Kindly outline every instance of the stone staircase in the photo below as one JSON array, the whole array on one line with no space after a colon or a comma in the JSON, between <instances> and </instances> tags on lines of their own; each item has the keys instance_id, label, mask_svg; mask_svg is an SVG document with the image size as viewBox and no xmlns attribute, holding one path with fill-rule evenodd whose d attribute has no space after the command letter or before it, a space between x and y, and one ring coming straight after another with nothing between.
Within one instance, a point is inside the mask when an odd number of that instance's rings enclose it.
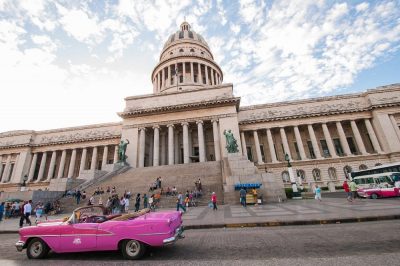
<instances>
[{"instance_id":1,"label":"stone staircase","mask_svg":"<svg viewBox=\"0 0 400 266\"><path fill-rule=\"evenodd\" d=\"M202 183L203 191L203 197L198 202L201 206L209 203L212 192L216 192L219 203L222 203L224 199L221 168L221 162L210 162L174 165L168 166L168 165L153 167L135 168L131 168L111 177L105 177L92 183L87 186L81 186L86 192L87 198L81 202L80 206L84 206L97 187L102 187L105 192L108 187L116 186L116 191L121 197L125 191L130 191L132 196L130 202L130 206L133 207L135 197L137 193L150 195L149 188L152 183L160 176L162 177L162 186L166 192L168 185L172 190L172 186L176 186L177 190L184 194L186 190L193 191L195 186L194 182L200 178ZM78 207L74 198L64 198L60 201L64 212L69 212ZM176 197L162 195L161 200L160 207L167 208L176 206ZM106 193L101 196L104 205L109 195ZM100 196L95 196L95 203L97 203Z\"/></svg>"}]
</instances>

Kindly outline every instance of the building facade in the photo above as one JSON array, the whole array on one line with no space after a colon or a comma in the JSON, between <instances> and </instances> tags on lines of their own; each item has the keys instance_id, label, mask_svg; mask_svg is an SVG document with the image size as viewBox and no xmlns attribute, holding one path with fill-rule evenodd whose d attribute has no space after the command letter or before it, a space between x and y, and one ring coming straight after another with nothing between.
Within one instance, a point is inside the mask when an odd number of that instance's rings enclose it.
<instances>
[{"instance_id":1,"label":"building facade","mask_svg":"<svg viewBox=\"0 0 400 266\"><path fill-rule=\"evenodd\" d=\"M233 95L233 84L223 83L223 72L214 59L212 53L205 40L184 22L179 30L169 37L161 53L159 62L152 71L153 94L125 98L125 109L119 113L122 122L42 131L16 131L0 133L0 191L34 190L39 189L64 190L69 182L89 180L113 171L118 158L118 145L121 140L128 140L127 161L132 168L156 167L166 165L201 163L212 161L224 161L228 157L224 133L230 130L238 143L238 155L253 162L260 172L269 174L290 187L289 176L284 158L286 153L290 158L299 183L308 186L315 184L328 187L332 190L341 183L349 172L399 160L400 154L400 84L384 86L361 93L241 107L240 98ZM225 190L230 191L234 183L247 181L227 176L223 180Z\"/></svg>"}]
</instances>

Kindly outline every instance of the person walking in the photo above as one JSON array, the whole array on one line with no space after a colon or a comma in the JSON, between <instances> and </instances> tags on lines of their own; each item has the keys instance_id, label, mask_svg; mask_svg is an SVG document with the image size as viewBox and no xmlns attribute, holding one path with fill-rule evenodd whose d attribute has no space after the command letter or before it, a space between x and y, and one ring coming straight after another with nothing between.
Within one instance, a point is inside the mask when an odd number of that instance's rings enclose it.
<instances>
[{"instance_id":1,"label":"person walking","mask_svg":"<svg viewBox=\"0 0 400 266\"><path fill-rule=\"evenodd\" d=\"M80 200L82 195L80 191L81 190L78 190L75 196L76 198L76 204L79 205L80 204Z\"/></svg>"},{"instance_id":2,"label":"person walking","mask_svg":"<svg viewBox=\"0 0 400 266\"><path fill-rule=\"evenodd\" d=\"M126 197L124 198L125 202L125 212L128 213L129 209L129 207L130 203L129 198Z\"/></svg>"},{"instance_id":3,"label":"person walking","mask_svg":"<svg viewBox=\"0 0 400 266\"><path fill-rule=\"evenodd\" d=\"M25 204L24 205L22 209L22 214L20 219L20 223L19 224L20 228L22 228L24 220L26 220L26 223L30 225L30 226L32 225L29 217L30 217L32 210L32 200L30 200Z\"/></svg>"},{"instance_id":4,"label":"person walking","mask_svg":"<svg viewBox=\"0 0 400 266\"><path fill-rule=\"evenodd\" d=\"M138 193L136 197L135 208L135 212L139 211L140 207L140 201L141 201L140 197L140 193Z\"/></svg>"},{"instance_id":5,"label":"person walking","mask_svg":"<svg viewBox=\"0 0 400 266\"><path fill-rule=\"evenodd\" d=\"M183 205L183 200L184 202L183 196L181 192L179 192L177 198L177 210L178 212L180 208L181 209L185 212L186 212L186 208Z\"/></svg>"},{"instance_id":6,"label":"person walking","mask_svg":"<svg viewBox=\"0 0 400 266\"><path fill-rule=\"evenodd\" d=\"M347 197L347 201L352 202L352 194L350 190L350 188L347 182L347 181L346 179L343 183L343 189L345 190Z\"/></svg>"},{"instance_id":7,"label":"person walking","mask_svg":"<svg viewBox=\"0 0 400 266\"><path fill-rule=\"evenodd\" d=\"M349 185L352 196L352 200L356 200L354 199L358 196L357 192L357 188L358 188L355 182L354 181L353 179L350 183L350 185Z\"/></svg>"},{"instance_id":8,"label":"person walking","mask_svg":"<svg viewBox=\"0 0 400 266\"><path fill-rule=\"evenodd\" d=\"M321 201L321 197L322 199L321 194L321 188L317 185L315 189L315 199Z\"/></svg>"},{"instance_id":9,"label":"person walking","mask_svg":"<svg viewBox=\"0 0 400 266\"><path fill-rule=\"evenodd\" d=\"M146 194L144 194L143 197L143 206L145 209L148 208L148 198Z\"/></svg>"},{"instance_id":10,"label":"person walking","mask_svg":"<svg viewBox=\"0 0 400 266\"><path fill-rule=\"evenodd\" d=\"M242 187L239 193L240 195L240 202L243 207L246 207L246 190Z\"/></svg>"},{"instance_id":11,"label":"person walking","mask_svg":"<svg viewBox=\"0 0 400 266\"><path fill-rule=\"evenodd\" d=\"M216 212L217 208L217 197L215 192L212 192L211 199L211 201L213 205L213 210L215 210Z\"/></svg>"},{"instance_id":12,"label":"person walking","mask_svg":"<svg viewBox=\"0 0 400 266\"><path fill-rule=\"evenodd\" d=\"M4 208L5 202L2 202L0 206L0 221L2 221L4 212Z\"/></svg>"},{"instance_id":13,"label":"person walking","mask_svg":"<svg viewBox=\"0 0 400 266\"><path fill-rule=\"evenodd\" d=\"M257 199L258 201L257 190L258 189L254 188L252 189L252 193L254 201L255 206L259 205L258 204Z\"/></svg>"},{"instance_id":14,"label":"person walking","mask_svg":"<svg viewBox=\"0 0 400 266\"><path fill-rule=\"evenodd\" d=\"M40 201L36 206L35 210L36 216L35 224L37 224L39 222L41 217L42 217L43 213L44 206L43 205Z\"/></svg>"}]
</instances>

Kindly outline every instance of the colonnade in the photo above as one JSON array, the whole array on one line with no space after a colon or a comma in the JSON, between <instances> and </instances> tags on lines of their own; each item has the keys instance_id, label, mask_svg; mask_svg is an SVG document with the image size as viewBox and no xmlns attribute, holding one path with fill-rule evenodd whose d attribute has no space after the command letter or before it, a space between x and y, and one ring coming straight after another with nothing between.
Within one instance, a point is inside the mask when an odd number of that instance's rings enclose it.
<instances>
[{"instance_id":1,"label":"colonnade","mask_svg":"<svg viewBox=\"0 0 400 266\"><path fill-rule=\"evenodd\" d=\"M149 127L143 127L139 128L138 153L138 167L144 167L146 154L151 157L149 161L152 166L167 165L165 164L172 165L181 163L179 156L180 147L183 147L182 163L186 164L191 162L191 157L197 157L193 153L192 131L195 130L197 131L198 158L199 162L206 162L206 142L204 132L204 124L208 121L198 120L196 121L186 121L179 123L171 123L164 126L158 125L153 125ZM218 120L214 119L210 121L212 123L214 151L215 159L217 161L221 160L220 142L219 137ZM148 135L151 139L146 142L146 135ZM147 142L149 147L146 153L146 144ZM179 136L181 136L181 144L179 141Z\"/></svg>"},{"instance_id":2,"label":"colonnade","mask_svg":"<svg viewBox=\"0 0 400 266\"><path fill-rule=\"evenodd\" d=\"M297 160L318 159L323 159L327 157L333 158L337 158L340 156L350 156L354 155L350 148L348 140L342 125L343 121L334 121L332 122L328 122L313 124L306 124L306 132L308 132L309 139L311 143L310 151L313 155L312 158L308 158L305 151L303 142L304 136L302 138L298 125L277 127L252 130L252 135L255 148L255 163L262 164L264 163L259 140L259 132L265 132L269 149L270 162L275 163L279 162L277 156L276 147L278 143L274 142L272 130L279 130L283 153L288 155L291 160L293 160L293 148L291 151L287 136L287 132L290 128L293 129L294 135L294 139L296 143ZM359 121L353 120L349 120L351 130L358 149L358 154L363 155L368 155L366 147L356 122L364 123L373 149L375 153L382 154L383 152L369 118L366 118ZM325 152L322 156L315 132L317 126L321 127L323 135L323 139L326 143L328 154ZM337 149L331 136L327 123L333 123L339 137L340 147L342 153L338 154ZM248 156L245 136L245 132L241 131L242 148L244 156ZM393 124L400 139L400 131L393 116L390 116Z\"/></svg>"},{"instance_id":3,"label":"colonnade","mask_svg":"<svg viewBox=\"0 0 400 266\"><path fill-rule=\"evenodd\" d=\"M153 81L153 86L156 91L162 91L168 87L175 86L178 84L182 84L187 83L194 84L217 85L222 83L222 78L221 73L217 70L211 65L206 64L199 61L189 61L187 62L181 62L173 63L160 69L155 75Z\"/></svg>"}]
</instances>

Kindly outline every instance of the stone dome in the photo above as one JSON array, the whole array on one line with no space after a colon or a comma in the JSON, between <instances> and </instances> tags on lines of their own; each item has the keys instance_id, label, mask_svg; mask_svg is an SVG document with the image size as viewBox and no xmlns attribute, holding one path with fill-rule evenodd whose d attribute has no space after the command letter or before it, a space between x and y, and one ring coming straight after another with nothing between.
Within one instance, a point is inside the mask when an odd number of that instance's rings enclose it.
<instances>
[{"instance_id":1,"label":"stone dome","mask_svg":"<svg viewBox=\"0 0 400 266\"><path fill-rule=\"evenodd\" d=\"M183 22L180 26L180 30L170 36L167 40L160 55L159 63L154 68L151 79L152 79L154 93L178 91L202 87L220 85L223 79L223 74L220 68L215 62L211 51L207 43L201 35L193 31L189 23Z\"/></svg>"}]
</instances>

